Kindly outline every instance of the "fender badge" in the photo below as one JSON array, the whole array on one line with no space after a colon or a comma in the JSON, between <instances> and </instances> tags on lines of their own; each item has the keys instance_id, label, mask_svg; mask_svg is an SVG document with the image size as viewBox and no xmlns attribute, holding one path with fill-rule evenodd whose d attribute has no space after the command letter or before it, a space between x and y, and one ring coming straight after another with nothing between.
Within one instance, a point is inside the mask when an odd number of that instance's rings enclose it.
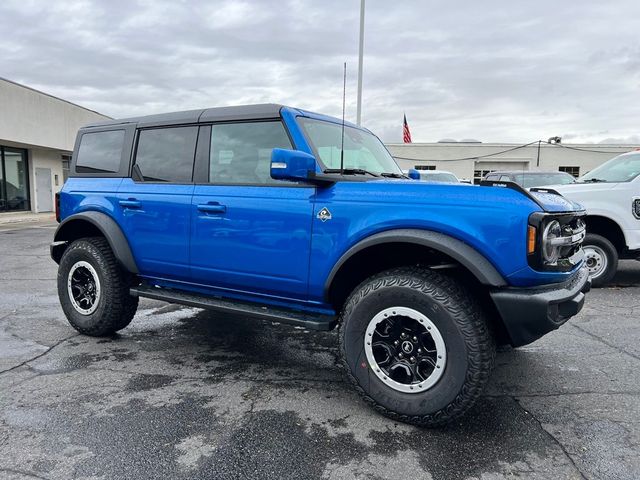
<instances>
[{"instance_id":1,"label":"fender badge","mask_svg":"<svg viewBox=\"0 0 640 480\"><path fill-rule=\"evenodd\" d=\"M319 219L323 222L325 222L332 219L332 215L330 211L325 207L324 207L318 212L317 217Z\"/></svg>"}]
</instances>

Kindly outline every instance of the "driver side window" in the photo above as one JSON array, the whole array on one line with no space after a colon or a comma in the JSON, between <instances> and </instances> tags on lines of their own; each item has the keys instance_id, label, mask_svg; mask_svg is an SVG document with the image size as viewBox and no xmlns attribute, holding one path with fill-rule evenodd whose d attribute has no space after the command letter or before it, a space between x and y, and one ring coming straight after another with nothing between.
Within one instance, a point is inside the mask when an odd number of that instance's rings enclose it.
<instances>
[{"instance_id":1,"label":"driver side window","mask_svg":"<svg viewBox=\"0 0 640 480\"><path fill-rule=\"evenodd\" d=\"M279 184L283 181L271 179L270 174L271 153L274 148L292 149L292 145L282 123L278 121L252 122L212 125L209 173L209 182L215 184L248 184L252 185L271 184Z\"/></svg>"}]
</instances>

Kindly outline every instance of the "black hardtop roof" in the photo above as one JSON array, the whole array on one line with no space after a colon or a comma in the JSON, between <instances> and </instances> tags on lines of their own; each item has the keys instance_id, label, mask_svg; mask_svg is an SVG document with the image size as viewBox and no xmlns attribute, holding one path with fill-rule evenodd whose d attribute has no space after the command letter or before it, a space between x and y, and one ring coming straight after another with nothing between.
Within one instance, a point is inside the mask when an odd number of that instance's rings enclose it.
<instances>
[{"instance_id":1,"label":"black hardtop roof","mask_svg":"<svg viewBox=\"0 0 640 480\"><path fill-rule=\"evenodd\" d=\"M106 121L93 123L85 126L84 128L114 126L124 124L137 124L138 127L145 127L169 125L184 124L189 124L201 122L212 122L238 120L278 118L283 105L277 104L255 104L249 105L221 107L174 112Z\"/></svg>"}]
</instances>

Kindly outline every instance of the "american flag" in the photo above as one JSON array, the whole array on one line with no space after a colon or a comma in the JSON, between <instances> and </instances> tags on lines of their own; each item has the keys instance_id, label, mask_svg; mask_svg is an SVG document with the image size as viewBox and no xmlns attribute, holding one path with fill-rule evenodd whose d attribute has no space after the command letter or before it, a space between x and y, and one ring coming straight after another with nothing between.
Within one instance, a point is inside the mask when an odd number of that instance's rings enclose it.
<instances>
[{"instance_id":1,"label":"american flag","mask_svg":"<svg viewBox=\"0 0 640 480\"><path fill-rule=\"evenodd\" d=\"M410 130L407 122L406 115L404 115L403 130L403 139L404 143L412 143Z\"/></svg>"}]
</instances>

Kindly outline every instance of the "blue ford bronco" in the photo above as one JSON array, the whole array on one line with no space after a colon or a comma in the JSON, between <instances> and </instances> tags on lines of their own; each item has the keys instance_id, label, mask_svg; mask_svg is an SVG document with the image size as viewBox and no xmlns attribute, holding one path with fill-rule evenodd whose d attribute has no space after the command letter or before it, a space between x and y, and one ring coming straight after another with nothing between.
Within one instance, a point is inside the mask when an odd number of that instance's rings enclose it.
<instances>
[{"instance_id":1,"label":"blue ford bronco","mask_svg":"<svg viewBox=\"0 0 640 480\"><path fill-rule=\"evenodd\" d=\"M472 406L489 378L497 345L522 346L557 328L581 310L590 282L581 246L585 233L582 207L553 192L529 192L505 181L480 186L419 182L405 176L379 139L368 130L334 118L284 106L268 104L188 111L105 122L84 127L78 133L69 177L57 199L58 225L50 255L59 265L57 281L60 303L71 325L81 333L96 336L112 335L132 322L140 296L322 330L339 327L339 351L348 377L363 398L380 412L398 420L424 426L438 426L459 417Z\"/></svg>"}]
</instances>

